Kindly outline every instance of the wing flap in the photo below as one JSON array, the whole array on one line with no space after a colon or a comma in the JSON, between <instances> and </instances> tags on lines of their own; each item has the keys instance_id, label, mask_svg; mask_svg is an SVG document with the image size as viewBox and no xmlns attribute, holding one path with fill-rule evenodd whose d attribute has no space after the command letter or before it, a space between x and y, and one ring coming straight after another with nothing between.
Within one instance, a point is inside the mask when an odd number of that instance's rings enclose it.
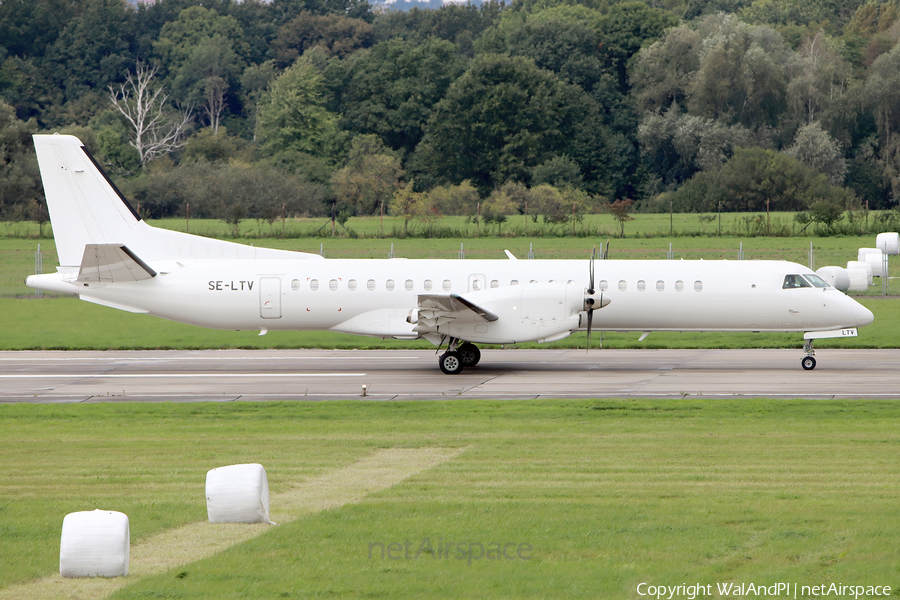
<instances>
[{"instance_id":1,"label":"wing flap","mask_svg":"<svg viewBox=\"0 0 900 600\"><path fill-rule=\"evenodd\" d=\"M498 320L498 316L487 310L456 294L442 295L423 294L418 296L417 319L414 331L425 333L436 331L439 326L458 320L466 322L486 323Z\"/></svg>"},{"instance_id":2,"label":"wing flap","mask_svg":"<svg viewBox=\"0 0 900 600\"><path fill-rule=\"evenodd\" d=\"M141 281L154 277L158 274L124 245L120 244L86 244L78 276L76 283L108 283Z\"/></svg>"}]
</instances>

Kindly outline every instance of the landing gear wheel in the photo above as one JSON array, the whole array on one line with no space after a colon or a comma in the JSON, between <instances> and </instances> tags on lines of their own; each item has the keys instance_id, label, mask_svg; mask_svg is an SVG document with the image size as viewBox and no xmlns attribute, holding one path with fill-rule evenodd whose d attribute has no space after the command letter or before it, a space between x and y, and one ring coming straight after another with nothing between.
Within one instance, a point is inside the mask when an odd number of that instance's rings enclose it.
<instances>
[{"instance_id":1,"label":"landing gear wheel","mask_svg":"<svg viewBox=\"0 0 900 600\"><path fill-rule=\"evenodd\" d=\"M801 364L804 370L813 370L816 366L816 361L814 357L810 356L807 356L802 359Z\"/></svg>"},{"instance_id":2,"label":"landing gear wheel","mask_svg":"<svg viewBox=\"0 0 900 600\"><path fill-rule=\"evenodd\" d=\"M466 342L457 349L464 367L472 367L478 364L481 357L481 353L477 346L471 343Z\"/></svg>"},{"instance_id":3,"label":"landing gear wheel","mask_svg":"<svg viewBox=\"0 0 900 600\"><path fill-rule=\"evenodd\" d=\"M459 352L455 351L448 351L439 357L439 366L443 373L448 374L459 374L463 369L464 364Z\"/></svg>"}]
</instances>

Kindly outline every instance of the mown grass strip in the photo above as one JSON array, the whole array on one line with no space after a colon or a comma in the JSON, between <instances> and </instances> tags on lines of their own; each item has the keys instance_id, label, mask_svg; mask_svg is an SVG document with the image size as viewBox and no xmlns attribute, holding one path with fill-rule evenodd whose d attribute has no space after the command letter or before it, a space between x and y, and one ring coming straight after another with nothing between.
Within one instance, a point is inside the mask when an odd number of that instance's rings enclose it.
<instances>
[{"instance_id":1,"label":"mown grass strip","mask_svg":"<svg viewBox=\"0 0 900 600\"><path fill-rule=\"evenodd\" d=\"M132 547L129 574L126 578L82 578L68 579L55 575L0 590L0 600L48 600L56 598L104 598L140 578L162 573L174 568L212 556L228 548L267 532L269 524L229 524L197 522L159 533ZM431 448L389 448L379 450L350 466L315 477L291 490L270 496L271 516L276 523L288 523L300 517L359 501L367 495L393 486L409 476L437 465L459 454L461 449Z\"/></svg>"}]
</instances>

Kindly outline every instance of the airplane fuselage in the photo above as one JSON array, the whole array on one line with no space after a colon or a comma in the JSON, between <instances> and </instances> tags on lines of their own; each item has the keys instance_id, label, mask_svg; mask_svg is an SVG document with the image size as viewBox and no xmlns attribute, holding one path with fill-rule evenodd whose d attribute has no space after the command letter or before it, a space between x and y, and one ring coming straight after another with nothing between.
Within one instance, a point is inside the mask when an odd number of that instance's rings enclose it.
<instances>
[{"instance_id":1,"label":"airplane fuselage","mask_svg":"<svg viewBox=\"0 0 900 600\"><path fill-rule=\"evenodd\" d=\"M459 294L472 298L501 295L516 298L523 289L526 294L507 323L484 325L489 330L468 336L500 343L519 341L539 323L579 316L552 311L559 293L581 298L588 283L588 261L562 260L246 259L242 260L197 259L149 263L160 275L140 282L43 285L79 294L83 299L150 314L175 321L219 329L327 330L386 337L417 337L408 318L420 294ZM593 328L607 330L674 331L817 331L856 327L860 323L858 303L833 288L782 289L785 275L807 273L807 267L783 261L709 261L601 260L595 262L597 295L602 293L610 305L596 311ZM527 289L545 287L536 294L548 304L529 313ZM491 334L503 325L525 327L522 334Z\"/></svg>"}]
</instances>

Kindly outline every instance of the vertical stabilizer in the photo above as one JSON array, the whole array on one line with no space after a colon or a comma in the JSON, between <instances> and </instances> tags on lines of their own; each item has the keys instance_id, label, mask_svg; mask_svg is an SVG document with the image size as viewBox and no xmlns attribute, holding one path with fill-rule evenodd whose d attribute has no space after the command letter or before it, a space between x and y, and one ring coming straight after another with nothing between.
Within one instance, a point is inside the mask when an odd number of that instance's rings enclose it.
<instances>
[{"instance_id":1,"label":"vertical stabilizer","mask_svg":"<svg viewBox=\"0 0 900 600\"><path fill-rule=\"evenodd\" d=\"M77 266L81 264L85 246L91 244L126 243L135 236L134 228L144 225L136 212L96 163L78 138L70 135L34 135L34 142L61 266Z\"/></svg>"},{"instance_id":2,"label":"vertical stabilizer","mask_svg":"<svg viewBox=\"0 0 900 600\"><path fill-rule=\"evenodd\" d=\"M33 136L61 267L81 267L86 246L125 246L132 256L147 261L190 259L236 259L281 258L322 260L319 255L255 247L152 227L143 221L78 139L73 136L55 134Z\"/></svg>"}]
</instances>

